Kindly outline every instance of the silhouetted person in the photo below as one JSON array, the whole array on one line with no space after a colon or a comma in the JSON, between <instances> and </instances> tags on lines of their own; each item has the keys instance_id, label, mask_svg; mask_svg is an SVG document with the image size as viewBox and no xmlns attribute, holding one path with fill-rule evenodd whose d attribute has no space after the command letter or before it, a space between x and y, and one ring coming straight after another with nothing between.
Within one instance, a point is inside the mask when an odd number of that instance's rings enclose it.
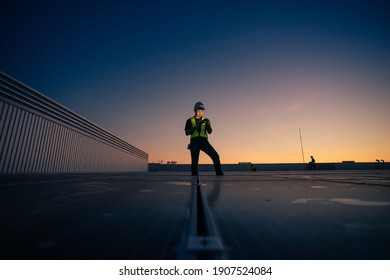
<instances>
[{"instance_id":1,"label":"silhouetted person","mask_svg":"<svg viewBox=\"0 0 390 280\"><path fill-rule=\"evenodd\" d=\"M221 167L220 159L218 154L208 141L208 134L212 133L211 125L209 119L203 117L203 113L205 109L202 102L197 102L194 106L195 115L187 120L185 126L185 132L186 136L191 135L190 141L189 148L191 152L191 169L192 175L198 175L198 164L200 151L205 152L212 160L214 164L214 168L217 176L223 175Z\"/></svg>"},{"instance_id":2,"label":"silhouetted person","mask_svg":"<svg viewBox=\"0 0 390 280\"><path fill-rule=\"evenodd\" d=\"M312 171L313 169L316 170L316 162L313 156L311 156L311 161L309 163L309 167Z\"/></svg>"},{"instance_id":3,"label":"silhouetted person","mask_svg":"<svg viewBox=\"0 0 390 280\"><path fill-rule=\"evenodd\" d=\"M376 159L377 165L379 170L380 169L385 169L385 163L383 159L379 160L380 159Z\"/></svg>"}]
</instances>

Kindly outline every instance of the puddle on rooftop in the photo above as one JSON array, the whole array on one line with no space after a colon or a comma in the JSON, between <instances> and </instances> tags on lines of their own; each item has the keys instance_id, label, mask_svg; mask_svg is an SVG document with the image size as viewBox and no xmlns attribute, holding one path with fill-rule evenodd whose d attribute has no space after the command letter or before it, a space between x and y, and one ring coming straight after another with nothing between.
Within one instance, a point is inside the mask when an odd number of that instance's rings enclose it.
<instances>
[{"instance_id":1,"label":"puddle on rooftop","mask_svg":"<svg viewBox=\"0 0 390 280\"><path fill-rule=\"evenodd\" d=\"M390 202L380 201L363 201L358 199L342 198L333 198L335 199L331 199L330 201L346 205L368 206L389 206L390 204Z\"/></svg>"},{"instance_id":2,"label":"puddle on rooftop","mask_svg":"<svg viewBox=\"0 0 390 280\"><path fill-rule=\"evenodd\" d=\"M390 202L384 201L366 201L358 199L348 198L334 198L330 199L314 198L300 198L302 199L297 199L292 202L293 203L298 204L302 204L307 203L310 201L316 201L321 202L325 204L338 204L354 206L390 206Z\"/></svg>"},{"instance_id":3,"label":"puddle on rooftop","mask_svg":"<svg viewBox=\"0 0 390 280\"><path fill-rule=\"evenodd\" d=\"M322 186L311 186L312 189L326 189L330 187Z\"/></svg>"},{"instance_id":4,"label":"puddle on rooftop","mask_svg":"<svg viewBox=\"0 0 390 280\"><path fill-rule=\"evenodd\" d=\"M167 184L169 184L179 186L191 186L191 183L189 182L167 182Z\"/></svg>"}]
</instances>

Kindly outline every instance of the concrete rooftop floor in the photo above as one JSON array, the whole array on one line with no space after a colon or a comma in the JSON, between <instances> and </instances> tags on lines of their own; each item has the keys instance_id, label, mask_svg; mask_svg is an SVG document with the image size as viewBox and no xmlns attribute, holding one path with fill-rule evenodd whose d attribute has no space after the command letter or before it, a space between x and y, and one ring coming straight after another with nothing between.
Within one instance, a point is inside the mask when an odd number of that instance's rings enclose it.
<instances>
[{"instance_id":1,"label":"concrete rooftop floor","mask_svg":"<svg viewBox=\"0 0 390 280\"><path fill-rule=\"evenodd\" d=\"M156 172L146 173L68 175L34 175L0 176L0 259L175 259L188 258L189 254L183 254L187 247L188 229L190 223L192 191L196 180L186 172ZM200 174L199 183L204 195L223 250L223 259L390 259L390 170L385 170L353 171L318 171L226 172L222 178L206 172Z\"/></svg>"}]
</instances>

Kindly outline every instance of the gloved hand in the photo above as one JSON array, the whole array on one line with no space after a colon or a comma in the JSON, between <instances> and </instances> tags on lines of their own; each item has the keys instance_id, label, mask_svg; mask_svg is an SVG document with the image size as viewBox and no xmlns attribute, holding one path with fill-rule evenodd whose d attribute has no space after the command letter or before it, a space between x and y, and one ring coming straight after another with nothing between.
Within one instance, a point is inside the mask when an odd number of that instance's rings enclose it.
<instances>
[{"instance_id":1,"label":"gloved hand","mask_svg":"<svg viewBox=\"0 0 390 280\"><path fill-rule=\"evenodd\" d=\"M195 128L191 128L186 130L185 133L186 131L186 135L191 135L195 132L196 128L195 126Z\"/></svg>"}]
</instances>

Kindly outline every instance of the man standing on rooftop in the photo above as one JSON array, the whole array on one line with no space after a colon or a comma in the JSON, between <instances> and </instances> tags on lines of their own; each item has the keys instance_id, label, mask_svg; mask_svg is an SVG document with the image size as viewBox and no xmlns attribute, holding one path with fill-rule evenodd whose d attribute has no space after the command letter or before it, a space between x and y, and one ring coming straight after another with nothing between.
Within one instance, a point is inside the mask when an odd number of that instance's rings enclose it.
<instances>
[{"instance_id":1,"label":"man standing on rooftop","mask_svg":"<svg viewBox=\"0 0 390 280\"><path fill-rule=\"evenodd\" d=\"M186 121L185 130L186 136L191 135L190 141L189 148L191 152L191 169L192 175L198 175L198 167L199 155L201 150L207 154L212 160L214 164L215 171L217 176L222 176L223 174L221 167L220 159L218 154L208 141L208 134L212 133L211 125L209 119L203 117L203 113L205 109L203 102L197 102L194 106L195 115Z\"/></svg>"}]
</instances>

